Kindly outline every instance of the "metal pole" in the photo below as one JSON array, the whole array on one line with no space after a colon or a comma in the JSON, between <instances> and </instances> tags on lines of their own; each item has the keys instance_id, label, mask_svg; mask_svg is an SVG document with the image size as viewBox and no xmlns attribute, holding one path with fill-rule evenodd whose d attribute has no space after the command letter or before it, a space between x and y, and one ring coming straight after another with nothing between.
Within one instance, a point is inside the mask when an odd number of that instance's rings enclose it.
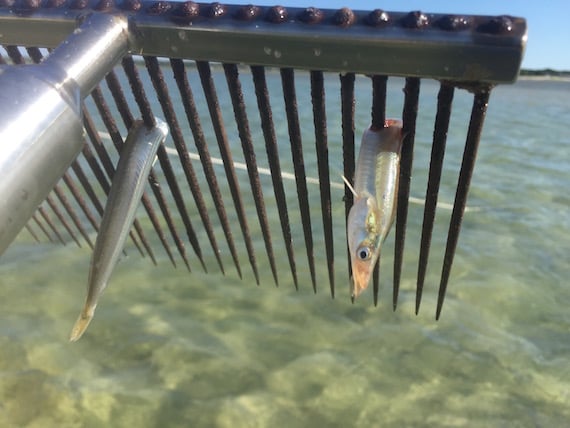
<instances>
[{"instance_id":1,"label":"metal pole","mask_svg":"<svg viewBox=\"0 0 570 428\"><path fill-rule=\"evenodd\" d=\"M82 100L108 72L128 51L128 32L126 18L95 13L89 17L40 65L16 65L0 67L0 255L4 252L82 149L83 142L83 130L80 105Z\"/></svg>"}]
</instances>

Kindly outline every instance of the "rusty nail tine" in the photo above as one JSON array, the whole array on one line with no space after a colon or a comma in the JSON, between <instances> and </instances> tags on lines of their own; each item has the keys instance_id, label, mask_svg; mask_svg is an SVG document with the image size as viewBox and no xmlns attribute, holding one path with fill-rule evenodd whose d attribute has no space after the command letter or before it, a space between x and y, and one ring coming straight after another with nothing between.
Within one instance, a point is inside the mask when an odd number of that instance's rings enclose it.
<instances>
[{"instance_id":1,"label":"rusty nail tine","mask_svg":"<svg viewBox=\"0 0 570 428\"><path fill-rule=\"evenodd\" d=\"M323 229L331 294L334 299L335 292L334 271L334 245L331 206L330 183L328 156L328 150L326 120L324 79L322 71L310 71L311 89L311 97L313 108L313 118L315 133L315 141L321 200L321 210L323 225Z\"/></svg>"},{"instance_id":2,"label":"rusty nail tine","mask_svg":"<svg viewBox=\"0 0 570 428\"><path fill-rule=\"evenodd\" d=\"M92 145L98 156L108 177L112 180L114 173L114 168L110 159L106 151L103 146L90 114L84 106L83 111L83 118L84 126L91 141ZM150 247L143 234L141 234L141 229L135 228L143 245L147 249ZM102 171L100 173L105 183L104 191L108 195L111 186L104 175ZM134 238L134 235L131 230L130 236L132 240L137 243L137 248L142 256L146 256L144 252L138 244L138 240ZM139 222L135 219L134 224Z\"/></svg>"},{"instance_id":3,"label":"rusty nail tine","mask_svg":"<svg viewBox=\"0 0 570 428\"><path fill-rule=\"evenodd\" d=\"M60 185L56 185L54 188L54 192L70 216L72 220L76 227L91 249L94 248L90 238L81 221L73 207L70 203ZM75 195L72 193L73 197Z\"/></svg>"},{"instance_id":4,"label":"rusty nail tine","mask_svg":"<svg viewBox=\"0 0 570 428\"><path fill-rule=\"evenodd\" d=\"M276 138L268 89L267 87L264 68L260 66L253 66L251 67L261 121L274 190L276 200L279 214L283 237L295 288L298 289L298 284L296 266L292 241L291 231L284 187L282 177Z\"/></svg>"},{"instance_id":5,"label":"rusty nail tine","mask_svg":"<svg viewBox=\"0 0 570 428\"><path fill-rule=\"evenodd\" d=\"M37 224L40 229L48 239L50 242L54 242L53 238L51 236L46 228L38 217L39 210L32 216L33 221Z\"/></svg>"},{"instance_id":6,"label":"rusty nail tine","mask_svg":"<svg viewBox=\"0 0 570 428\"><path fill-rule=\"evenodd\" d=\"M107 151L101 141L98 133L88 114L86 118L90 123L89 127L86 127L90 136L93 145L99 157L103 164L106 171L110 178L114 175L115 169ZM109 121L104 118L109 118L111 114L99 86L97 86L91 93L101 117L102 117L108 131L111 131L107 125ZM134 219L133 226L149 256L155 266L157 263L153 250L145 236L144 231L140 224L139 219Z\"/></svg>"},{"instance_id":7,"label":"rusty nail tine","mask_svg":"<svg viewBox=\"0 0 570 428\"><path fill-rule=\"evenodd\" d=\"M155 126L155 119L149 102L147 98L134 61L131 56L125 56L122 61L123 68L127 76L133 94L141 112L142 118L146 126L151 127Z\"/></svg>"},{"instance_id":8,"label":"rusty nail tine","mask_svg":"<svg viewBox=\"0 0 570 428\"><path fill-rule=\"evenodd\" d=\"M81 245L75 234L71 228L68 222L61 211L51 195L46 196L46 202L53 212L56 217L66 230L75 243L81 248Z\"/></svg>"},{"instance_id":9,"label":"rusty nail tine","mask_svg":"<svg viewBox=\"0 0 570 428\"><path fill-rule=\"evenodd\" d=\"M210 155L200 121L194 98L185 70L184 62L179 59L175 59L171 58L170 61L173 72L181 97L185 111L194 139L195 144L199 154L200 159L221 224L239 277L242 278L241 268L231 228L222 197L213 167Z\"/></svg>"},{"instance_id":10,"label":"rusty nail tine","mask_svg":"<svg viewBox=\"0 0 570 428\"><path fill-rule=\"evenodd\" d=\"M26 62L23 56L17 46L14 46L10 45L5 47L7 53L10 58L14 64L16 64L21 65L26 63Z\"/></svg>"},{"instance_id":11,"label":"rusty nail tine","mask_svg":"<svg viewBox=\"0 0 570 428\"><path fill-rule=\"evenodd\" d=\"M196 235L191 222L171 164L166 151L164 144L161 144L157 152L159 161L177 207L185 226L188 238L204 270L207 271L202 255L201 249ZM147 98L137 70L132 57L125 57L123 60L123 65L136 101L143 116L143 120L147 126L154 126L155 121L150 104ZM185 258L185 262L188 268L190 267Z\"/></svg>"},{"instance_id":12,"label":"rusty nail tine","mask_svg":"<svg viewBox=\"0 0 570 428\"><path fill-rule=\"evenodd\" d=\"M420 307L427 266L436 211L437 202L444 157L449 124L454 93L454 87L445 82L442 82L438 96L437 112L435 121L429 173L426 194L419 259L418 266L416 293L416 304L415 313L418 314Z\"/></svg>"},{"instance_id":13,"label":"rusty nail tine","mask_svg":"<svg viewBox=\"0 0 570 428\"><path fill-rule=\"evenodd\" d=\"M219 266L222 273L225 273L218 246L213 229L199 183L192 165L183 135L178 122L170 96L156 57L146 57L145 55L144 59L147 69L156 92L167 122L170 128L172 138L179 155L179 159L183 168L188 184L190 188L200 216Z\"/></svg>"},{"instance_id":14,"label":"rusty nail tine","mask_svg":"<svg viewBox=\"0 0 570 428\"><path fill-rule=\"evenodd\" d=\"M355 96L354 92L355 82L355 73L340 74L341 92L341 106L342 128L344 176L351 181L354 176L355 164L355 125L354 121L355 111ZM349 188L345 186L344 200L345 206L345 226L348 219L348 214L353 204L353 195ZM352 275L350 253L347 246L348 276L350 281Z\"/></svg>"},{"instance_id":15,"label":"rusty nail tine","mask_svg":"<svg viewBox=\"0 0 570 428\"><path fill-rule=\"evenodd\" d=\"M445 296L450 273L454 257L460 231L468 194L470 184L476 159L479 142L486 113L491 88L481 88L474 96L472 111L466 141L457 187L455 199L449 228L442 270L441 280L439 288L436 315L436 319L439 319Z\"/></svg>"},{"instance_id":16,"label":"rusty nail tine","mask_svg":"<svg viewBox=\"0 0 570 428\"><path fill-rule=\"evenodd\" d=\"M59 231L48 215L44 207L40 205L38 208L38 212L43 219L47 224L52 231L60 242L64 245L66 245L66 243Z\"/></svg>"},{"instance_id":17,"label":"rusty nail tine","mask_svg":"<svg viewBox=\"0 0 570 428\"><path fill-rule=\"evenodd\" d=\"M169 210L167 204L161 191L153 168L152 167L149 176L149 182L161 210L164 218L180 253L187 267L189 267L184 246L177 233ZM106 81L119 112L127 129L130 129L134 121L134 118L131 112L116 74L112 71L106 75ZM176 263L173 255L150 199L146 191L142 197L142 202L154 228L172 264L176 267ZM117 151L120 153L123 144L123 140L113 118L108 109L100 113L103 120Z\"/></svg>"},{"instance_id":18,"label":"rusty nail tine","mask_svg":"<svg viewBox=\"0 0 570 428\"><path fill-rule=\"evenodd\" d=\"M308 193L303 155L302 140L296 98L294 70L290 68L284 68L280 70L281 76L286 115L288 124L288 129L298 197L308 263L314 292L316 293L316 278L311 220Z\"/></svg>"},{"instance_id":19,"label":"rusty nail tine","mask_svg":"<svg viewBox=\"0 0 570 428\"><path fill-rule=\"evenodd\" d=\"M375 75L372 78L372 99L371 126L376 129L380 129L384 128L386 116L386 108L387 76ZM378 301L381 255L381 253L373 272L373 295L374 305L377 306Z\"/></svg>"},{"instance_id":20,"label":"rusty nail tine","mask_svg":"<svg viewBox=\"0 0 570 428\"><path fill-rule=\"evenodd\" d=\"M28 232L37 243L41 243L40 239L39 238L31 226L30 222L29 222L24 226Z\"/></svg>"},{"instance_id":21,"label":"rusty nail tine","mask_svg":"<svg viewBox=\"0 0 570 428\"><path fill-rule=\"evenodd\" d=\"M101 216L103 212L103 208L90 182L82 168L80 163L76 160L71 164L71 168L75 174L79 182L85 191L97 213ZM93 227L95 231L99 231L99 223L83 199L84 204L81 204L76 196L76 200L80 203L80 206L84 207L88 210L83 210ZM80 192L70 175L66 174L64 178L65 183L72 193L79 196Z\"/></svg>"},{"instance_id":22,"label":"rusty nail tine","mask_svg":"<svg viewBox=\"0 0 570 428\"><path fill-rule=\"evenodd\" d=\"M401 154L398 199L396 220L395 237L394 276L393 279L393 308L396 309L397 305L402 268L407 220L411 175L413 160L413 153L420 86L420 78L406 78L406 82L404 90L405 94L403 113L403 127L402 131L404 138Z\"/></svg>"},{"instance_id":23,"label":"rusty nail tine","mask_svg":"<svg viewBox=\"0 0 570 428\"><path fill-rule=\"evenodd\" d=\"M242 91L236 64L223 64L225 74L229 92L231 99L239 135L246 164L253 197L265 245L266 250L274 280L276 285L278 285L278 279L271 239L270 228L269 228L262 189L258 173L255 153L252 140Z\"/></svg>"},{"instance_id":24,"label":"rusty nail tine","mask_svg":"<svg viewBox=\"0 0 570 428\"><path fill-rule=\"evenodd\" d=\"M235 207L247 250L248 256L255 278L257 284L259 285L259 277L253 244L246 218L244 206L237 177L235 170L227 136L225 129L213 79L211 74L211 70L208 62L200 61L196 61L197 66L203 90L207 103L217 142L223 162L227 180Z\"/></svg>"}]
</instances>

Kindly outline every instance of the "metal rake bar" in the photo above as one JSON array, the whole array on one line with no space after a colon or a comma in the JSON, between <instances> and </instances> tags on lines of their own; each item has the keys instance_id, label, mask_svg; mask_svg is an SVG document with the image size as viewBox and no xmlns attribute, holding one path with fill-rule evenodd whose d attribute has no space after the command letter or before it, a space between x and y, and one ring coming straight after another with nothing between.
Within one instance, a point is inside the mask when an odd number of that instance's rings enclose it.
<instances>
[{"instance_id":1,"label":"metal rake bar","mask_svg":"<svg viewBox=\"0 0 570 428\"><path fill-rule=\"evenodd\" d=\"M79 2L40 2L4 0L0 5L0 26L3 30L3 44L10 45L56 47L76 28L76 19L90 13L113 13L127 16L133 37L131 51L150 56L162 56L221 62L254 64L270 66L357 72L361 73L421 77L466 81L513 82L516 78L522 57L522 47L526 39L526 23L524 19L506 16L478 16L424 13L419 11L403 12L390 12L377 9L370 11L353 11L347 8L337 10L310 8L292 8L280 6L229 5L183 2L125 0L116 4L102 0Z\"/></svg>"},{"instance_id":2,"label":"metal rake bar","mask_svg":"<svg viewBox=\"0 0 570 428\"><path fill-rule=\"evenodd\" d=\"M526 40L526 23L522 18L448 15L375 11L328 10L210 4L129 1L113 6L106 2L74 2L67 5L47 1L37 8L32 2L0 3L0 26L3 30L0 71L27 63L41 63L48 49L58 46L81 21L110 13L128 19L129 50L143 56L121 56L121 64L98 75L107 85L88 80L89 90L80 110L89 141L25 228L34 240L43 241L38 229L51 241L85 243L92 247L90 233L96 232L126 133L138 116L149 126L163 116L170 129L170 137L157 151L158 162L149 175L150 194L145 193L130 239L142 254L159 263L154 247L161 246L174 266L179 256L190 270L191 258L185 249L188 242L205 272L214 263L223 275L225 259L230 256L238 275L242 278L241 252L248 258L254 280L258 283L268 273L278 285L281 270L290 270L290 283L297 288L309 277L315 293L319 282L328 282L333 298L338 283L348 283L351 271L334 262L346 256L345 220L354 198L350 190L333 179L339 171L351 181L355 171L355 147L363 131L363 118L381 129L388 114L394 115L394 104L401 100L404 137L394 238L392 307L396 308L403 278L404 252L409 224L412 180L417 132L422 80L432 77L441 80L437 103L423 103L421 108L436 111L417 263L416 314L423 296L442 175L454 95L465 88L473 93L473 104L449 227L438 294L436 318L441 314L457 245L490 91L494 84L515 80ZM377 304L382 277L379 260L373 275L373 302ZM389 91L404 76L403 96ZM370 103L358 99L363 83L368 87ZM262 250L268 258L263 260L256 254ZM297 255L306 252L304 263Z\"/></svg>"}]
</instances>

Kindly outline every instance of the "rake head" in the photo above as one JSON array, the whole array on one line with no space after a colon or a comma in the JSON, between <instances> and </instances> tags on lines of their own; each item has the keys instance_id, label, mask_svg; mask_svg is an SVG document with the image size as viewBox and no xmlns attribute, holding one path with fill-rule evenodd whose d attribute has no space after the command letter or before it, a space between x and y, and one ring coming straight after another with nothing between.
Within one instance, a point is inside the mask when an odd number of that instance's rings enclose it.
<instances>
[{"instance_id":1,"label":"rake head","mask_svg":"<svg viewBox=\"0 0 570 428\"><path fill-rule=\"evenodd\" d=\"M440 317L460 232L490 93L494 85L516 80L526 40L526 22L521 18L365 11L305 9L212 4L126 1L115 6L108 2L72 2L67 5L49 1L40 6L32 2L1 3L0 24L3 34L0 60L0 93L19 76L9 71L25 65L52 86L71 79L77 87L74 97L57 94L76 110L88 138L71 160L51 161L44 168L59 164L59 174L28 209L26 230L37 240L93 245L89 233L98 230L115 169L127 132L139 117L150 128L159 116L168 124L170 139L159 147L138 215L129 236L140 253L158 263L160 248L175 267L181 261L189 270L196 262L204 268L225 273L231 263L240 277L249 274L243 264L246 258L255 282L261 282L260 266L267 265L276 284L288 273L295 288L310 282L315 292L321 281L318 267L326 264L326 277L333 297L339 280L347 285L351 267L346 261L345 219L354 199L350 190L339 183L340 174L351 179L355 171L355 142L369 123L379 128L399 105L404 137L401 159L393 259L393 308L397 305L402 275L408 218L418 116L425 112L434 116L417 265L416 314L420 308L436 215L442 209L438 199L454 97L458 90L472 93L472 104L445 245L436 312ZM15 167L14 160L0 152L0 170L13 172L15 183L33 173L30 165ZM439 80L438 100L419 107L422 80ZM3 252L19 229L10 224L10 209L0 212L1 230L14 229L11 237L1 238ZM373 277L373 297L377 303L380 279L378 264ZM121 20L120 30L107 28L109 15ZM71 57L87 71L82 74L65 62ZM104 53L125 37L128 47ZM7 121L0 122L0 137L6 138ZM393 84L404 89L394 99Z\"/></svg>"}]
</instances>

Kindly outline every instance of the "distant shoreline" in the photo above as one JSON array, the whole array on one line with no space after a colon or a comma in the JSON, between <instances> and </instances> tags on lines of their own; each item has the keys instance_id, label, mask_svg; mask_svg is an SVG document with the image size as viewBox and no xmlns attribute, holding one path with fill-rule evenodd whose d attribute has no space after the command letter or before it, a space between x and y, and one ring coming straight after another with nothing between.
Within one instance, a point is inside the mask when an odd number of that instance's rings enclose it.
<instances>
[{"instance_id":1,"label":"distant shoreline","mask_svg":"<svg viewBox=\"0 0 570 428\"><path fill-rule=\"evenodd\" d=\"M570 82L570 71L565 70L561 71L550 69L539 69L535 70L529 69L521 69L517 80L522 81L549 81Z\"/></svg>"},{"instance_id":2,"label":"distant shoreline","mask_svg":"<svg viewBox=\"0 0 570 428\"><path fill-rule=\"evenodd\" d=\"M539 76L550 77L566 77L570 78L570 71L564 70L542 69L524 69L524 68L520 70L520 76L534 76L541 77Z\"/></svg>"}]
</instances>

